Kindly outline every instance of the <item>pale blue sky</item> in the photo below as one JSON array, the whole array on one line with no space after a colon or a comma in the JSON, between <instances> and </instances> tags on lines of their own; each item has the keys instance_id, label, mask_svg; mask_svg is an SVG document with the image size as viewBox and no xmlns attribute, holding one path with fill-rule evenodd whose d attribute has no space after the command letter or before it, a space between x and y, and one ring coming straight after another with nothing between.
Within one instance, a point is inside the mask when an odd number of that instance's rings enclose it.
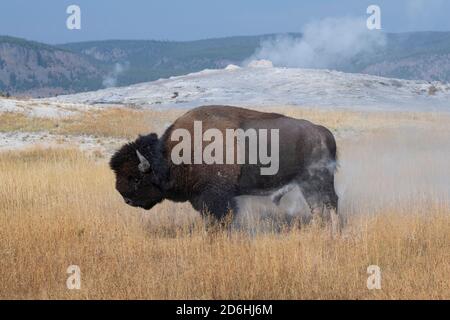
<instances>
[{"instance_id":1,"label":"pale blue sky","mask_svg":"<svg viewBox=\"0 0 450 320\"><path fill-rule=\"evenodd\" d=\"M50 43L58 43L91 40L116 39L146 39L187 40L239 35L290 32L301 32L303 26L311 21L328 17L357 16L366 17L366 7L371 4L378 4L381 8L383 30L390 32L421 31L450 31L450 1L442 0L341 0L337 1L327 0L304 1L298 0L167 0L50 0L2 0L0 6L0 35L10 35ZM66 9L69 4L78 4L82 11L82 30L67 30L65 23L67 17Z\"/></svg>"}]
</instances>

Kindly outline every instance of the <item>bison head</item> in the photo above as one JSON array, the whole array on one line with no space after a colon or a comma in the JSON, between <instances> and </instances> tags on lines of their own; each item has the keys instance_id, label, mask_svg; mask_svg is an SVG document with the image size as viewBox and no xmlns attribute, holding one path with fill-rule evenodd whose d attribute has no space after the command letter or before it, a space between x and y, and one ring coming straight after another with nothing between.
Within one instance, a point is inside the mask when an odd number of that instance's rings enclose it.
<instances>
[{"instance_id":1,"label":"bison head","mask_svg":"<svg viewBox=\"0 0 450 320\"><path fill-rule=\"evenodd\" d=\"M110 167L115 172L116 178L116 189L122 196L125 202L131 206L140 207L148 210L164 199L164 193L165 179L167 179L167 167L163 158L161 144L156 134L151 134L147 136L141 136L134 142L125 145L113 155L110 161Z\"/></svg>"}]
</instances>

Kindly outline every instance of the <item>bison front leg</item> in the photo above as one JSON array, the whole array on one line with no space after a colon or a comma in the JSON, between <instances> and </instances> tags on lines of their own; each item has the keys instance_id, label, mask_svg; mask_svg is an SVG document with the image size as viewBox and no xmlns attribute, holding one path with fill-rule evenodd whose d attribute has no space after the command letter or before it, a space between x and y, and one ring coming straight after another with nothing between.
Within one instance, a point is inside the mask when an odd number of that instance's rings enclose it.
<instances>
[{"instance_id":1,"label":"bison front leg","mask_svg":"<svg viewBox=\"0 0 450 320\"><path fill-rule=\"evenodd\" d=\"M192 206L204 216L208 214L212 216L219 221L223 222L228 213L236 211L236 203L234 199L235 194L225 191L226 190L207 189L198 196L194 198L191 202Z\"/></svg>"}]
</instances>

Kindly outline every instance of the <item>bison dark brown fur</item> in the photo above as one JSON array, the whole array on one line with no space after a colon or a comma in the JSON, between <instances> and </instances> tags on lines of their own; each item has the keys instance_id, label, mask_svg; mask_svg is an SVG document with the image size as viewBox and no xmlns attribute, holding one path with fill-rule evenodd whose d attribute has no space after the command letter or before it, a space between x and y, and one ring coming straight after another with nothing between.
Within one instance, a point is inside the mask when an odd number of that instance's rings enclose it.
<instances>
[{"instance_id":1,"label":"bison dark brown fur","mask_svg":"<svg viewBox=\"0 0 450 320\"><path fill-rule=\"evenodd\" d=\"M220 219L230 210L237 211L235 197L242 195L262 195L272 193L276 190L283 190L283 185L298 184L313 214L318 214L327 219L336 219L338 199L334 186L334 177L336 165L336 145L334 137L328 129L305 120L300 120L273 113L266 113L230 106L203 106L189 111L174 122L159 139L155 133L140 137L135 141L125 145L115 153L110 162L110 166L116 175L116 187L128 205L150 209L165 199L179 202L189 201L195 209L203 213L207 211ZM261 165L239 164L185 164L175 165L171 160L171 150L179 141L171 141L171 133L178 128L187 129L193 137L193 121L202 121L204 130L215 127L224 133L226 129L279 129L280 144L279 149L279 172L274 175L261 175L259 171Z\"/></svg>"}]
</instances>

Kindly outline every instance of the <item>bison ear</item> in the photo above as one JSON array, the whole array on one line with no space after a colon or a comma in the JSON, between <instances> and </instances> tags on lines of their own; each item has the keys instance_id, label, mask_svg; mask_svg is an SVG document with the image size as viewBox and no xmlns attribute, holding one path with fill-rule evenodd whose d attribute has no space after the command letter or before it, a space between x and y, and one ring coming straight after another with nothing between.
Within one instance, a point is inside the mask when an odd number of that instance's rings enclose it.
<instances>
[{"instance_id":1,"label":"bison ear","mask_svg":"<svg viewBox=\"0 0 450 320\"><path fill-rule=\"evenodd\" d=\"M137 149L136 152L138 158L140 162L138 166L139 171L143 173L146 173L150 168L151 167L149 162Z\"/></svg>"}]
</instances>

